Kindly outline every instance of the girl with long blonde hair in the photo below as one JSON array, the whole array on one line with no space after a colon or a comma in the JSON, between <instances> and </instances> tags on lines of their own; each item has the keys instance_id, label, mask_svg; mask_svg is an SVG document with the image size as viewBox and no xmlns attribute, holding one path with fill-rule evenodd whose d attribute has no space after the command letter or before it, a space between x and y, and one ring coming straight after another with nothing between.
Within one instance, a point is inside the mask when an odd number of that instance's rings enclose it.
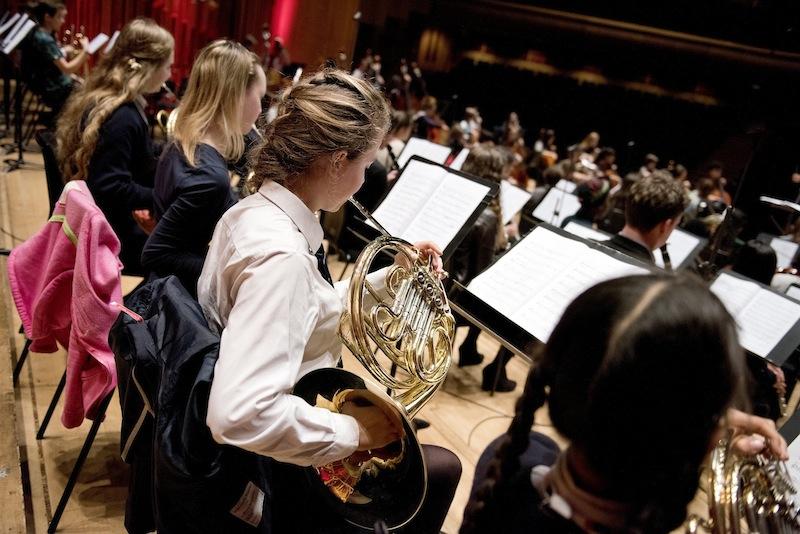
<instances>
[{"instance_id":1,"label":"girl with long blonde hair","mask_svg":"<svg viewBox=\"0 0 800 534\"><path fill-rule=\"evenodd\" d=\"M235 203L230 184L228 165L240 159L244 151L244 134L250 132L261 111L261 102L266 92L266 78L257 56L233 41L217 40L206 46L196 58L178 114L174 131L174 141L166 147L159 161L155 179L154 209L157 225L146 243L142 256L142 264L159 276L176 275L188 291L194 295L208 247L215 225L224 212Z\"/></svg>"},{"instance_id":2,"label":"girl with long blonde hair","mask_svg":"<svg viewBox=\"0 0 800 534\"><path fill-rule=\"evenodd\" d=\"M70 97L58 122L57 132L59 161L64 181L85 180L94 198L119 238L122 246L120 257L127 273L143 274L139 259L147 235L139 223L147 228L148 220L134 218L133 210L151 210L153 198L152 187L156 160L144 109L143 95L156 92L171 75L174 41L169 32L148 19L134 19L123 28L114 46L92 71L83 86Z\"/></svg>"},{"instance_id":3,"label":"girl with long blonde hair","mask_svg":"<svg viewBox=\"0 0 800 534\"><path fill-rule=\"evenodd\" d=\"M323 231L315 213L336 211L363 185L366 168L372 163L389 127L389 109L383 96L369 83L337 70L328 69L300 81L281 96L276 119L268 125L254 161L253 193L228 210L217 224L198 285L198 297L210 327L221 334L219 354L210 391L206 421L216 442L270 458L272 480L257 487L272 515L253 516L261 531L308 534L346 531L344 522L314 490L301 466L321 465L348 457L357 450L376 449L399 438L381 409L347 403L341 413L332 413L291 394L299 379L311 371L333 367L340 361L342 347L336 333L347 285L333 285L324 260ZM460 476L460 464L453 452L424 446L429 484L425 503L407 532L439 532ZM436 266L441 269L438 249L431 243L417 243L423 255L433 255Z\"/></svg>"}]
</instances>

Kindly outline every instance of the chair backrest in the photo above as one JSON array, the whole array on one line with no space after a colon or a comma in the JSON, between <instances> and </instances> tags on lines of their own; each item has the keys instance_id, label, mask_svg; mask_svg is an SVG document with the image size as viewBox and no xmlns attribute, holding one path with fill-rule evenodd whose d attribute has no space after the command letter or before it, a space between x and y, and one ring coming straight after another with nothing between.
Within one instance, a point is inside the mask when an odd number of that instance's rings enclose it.
<instances>
[{"instance_id":1,"label":"chair backrest","mask_svg":"<svg viewBox=\"0 0 800 534\"><path fill-rule=\"evenodd\" d=\"M53 212L56 203L59 198L64 187L64 182L59 167L57 156L56 157L57 143L55 133L50 130L38 130L35 135L36 140L41 148L43 157L50 208L49 214Z\"/></svg>"}]
</instances>

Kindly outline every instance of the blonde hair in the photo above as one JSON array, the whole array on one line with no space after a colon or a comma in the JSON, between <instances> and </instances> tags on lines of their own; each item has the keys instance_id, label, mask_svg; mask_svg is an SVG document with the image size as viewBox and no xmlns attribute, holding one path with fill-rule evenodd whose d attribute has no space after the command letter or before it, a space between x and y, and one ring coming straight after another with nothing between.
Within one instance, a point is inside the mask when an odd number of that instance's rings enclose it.
<instances>
[{"instance_id":1,"label":"blonde hair","mask_svg":"<svg viewBox=\"0 0 800 534\"><path fill-rule=\"evenodd\" d=\"M263 142L254 157L254 174L250 180L250 189L258 189L265 180L271 180L290 188L296 178L306 173L315 161L324 156L341 150L346 151L348 160L355 159L380 143L387 133L390 122L389 108L383 95L368 82L358 79L340 70L324 69L283 92L279 98L277 117L267 126Z\"/></svg>"},{"instance_id":2,"label":"blonde hair","mask_svg":"<svg viewBox=\"0 0 800 534\"><path fill-rule=\"evenodd\" d=\"M500 184L504 178L503 173L508 160L507 153L495 145L481 144L472 148L463 165L462 171L491 181ZM495 250L502 250L506 248L508 243L505 232L500 201L500 192L497 196L490 201L489 207L495 214L497 218L497 231L495 239Z\"/></svg>"},{"instance_id":3,"label":"blonde hair","mask_svg":"<svg viewBox=\"0 0 800 534\"><path fill-rule=\"evenodd\" d=\"M197 146L210 128L216 127L220 129L224 145L218 149L226 160L238 160L244 152L244 143L240 125L242 108L246 91L257 77L257 72L260 67L258 57L240 44L229 40L216 40L202 49L198 55L192 68L186 91L180 106L173 137L191 166L195 166L195 152Z\"/></svg>"},{"instance_id":4,"label":"blonde hair","mask_svg":"<svg viewBox=\"0 0 800 534\"><path fill-rule=\"evenodd\" d=\"M138 98L156 70L167 61L174 47L174 40L170 33L150 19L138 18L128 23L121 31L114 47L93 69L82 87L76 90L68 100L58 122L57 133L59 162L64 180L83 180L87 178L89 164L97 145L100 129L108 117L120 106Z\"/></svg>"}]
</instances>

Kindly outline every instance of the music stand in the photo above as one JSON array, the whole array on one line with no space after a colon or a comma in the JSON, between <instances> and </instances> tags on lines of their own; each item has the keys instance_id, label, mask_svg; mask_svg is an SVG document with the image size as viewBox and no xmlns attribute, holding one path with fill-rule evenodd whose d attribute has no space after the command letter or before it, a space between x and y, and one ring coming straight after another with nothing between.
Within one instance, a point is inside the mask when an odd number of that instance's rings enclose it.
<instances>
[{"instance_id":1,"label":"music stand","mask_svg":"<svg viewBox=\"0 0 800 534\"><path fill-rule=\"evenodd\" d=\"M11 172L18 169L25 164L23 153L23 144L24 140L23 131L23 97L21 69L11 58L11 54L16 50L24 38L36 27L36 23L29 18L27 14L23 14L2 42L2 53L8 60L8 64L15 66L15 74L16 80L14 96L15 118L14 144L17 150L17 159L8 158L3 161L7 164L5 172Z\"/></svg>"}]
</instances>

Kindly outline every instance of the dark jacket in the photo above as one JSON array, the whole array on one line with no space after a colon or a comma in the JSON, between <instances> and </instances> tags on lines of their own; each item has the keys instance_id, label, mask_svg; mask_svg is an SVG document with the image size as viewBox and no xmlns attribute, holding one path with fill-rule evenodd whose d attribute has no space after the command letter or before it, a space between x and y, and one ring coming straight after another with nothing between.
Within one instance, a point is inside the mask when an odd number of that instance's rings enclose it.
<instances>
[{"instance_id":1,"label":"dark jacket","mask_svg":"<svg viewBox=\"0 0 800 534\"><path fill-rule=\"evenodd\" d=\"M154 198L154 215L157 221L157 225L147 240L142 252L141 265L159 277L175 275L192 296L196 298L197 284L215 227L220 218L236 201L231 190L227 162L214 148L206 144L198 144L195 153L195 166L190 166L177 143L170 143L161 155L156 172Z\"/></svg>"},{"instance_id":2,"label":"dark jacket","mask_svg":"<svg viewBox=\"0 0 800 534\"><path fill-rule=\"evenodd\" d=\"M550 466L554 464L559 452L558 446L548 437L532 431L529 438L529 447L519 459L521 465L511 477L507 491L494 504L496 508L496 516L502 520L503 524L494 524L496 531L511 534L535 533L550 534L578 534L584 532L574 524L560 516L543 503L540 493L531 483L531 469L538 465ZM503 436L493 441L481 455L477 464L471 494L471 500L486 480L490 464L499 449Z\"/></svg>"},{"instance_id":3,"label":"dark jacket","mask_svg":"<svg viewBox=\"0 0 800 534\"><path fill-rule=\"evenodd\" d=\"M129 102L118 107L105 121L100 129L97 145L89 164L87 183L96 203L100 207L121 243L120 259L124 266L124 273L141 275L145 274L140 264L140 256L147 237L132 217L132 211L138 209L153 209L153 185L156 157L148 126L142 112L135 103Z\"/></svg>"},{"instance_id":4,"label":"dark jacket","mask_svg":"<svg viewBox=\"0 0 800 534\"><path fill-rule=\"evenodd\" d=\"M481 213L478 218L452 255L447 270L452 279L463 285L467 284L491 264L495 255L495 243L498 232L498 219L494 211L487 206Z\"/></svg>"},{"instance_id":5,"label":"dark jacket","mask_svg":"<svg viewBox=\"0 0 800 534\"><path fill-rule=\"evenodd\" d=\"M615 234L611 239L600 243L629 256L649 264L654 264L654 258L652 252L639 243L623 236L619 234Z\"/></svg>"},{"instance_id":6,"label":"dark jacket","mask_svg":"<svg viewBox=\"0 0 800 534\"><path fill-rule=\"evenodd\" d=\"M127 306L142 316L142 322L122 313L110 332L110 342L117 358L122 409L122 446L125 460L132 464L134 473L126 513L126 526L130 532L146 532L148 500L153 505L149 511L159 533L189 533L222 532L270 533L271 496L268 485L270 464L268 459L237 448L216 444L206 424L208 397L218 354L219 338L209 328L199 307L174 276L145 284L127 299Z\"/></svg>"}]
</instances>

